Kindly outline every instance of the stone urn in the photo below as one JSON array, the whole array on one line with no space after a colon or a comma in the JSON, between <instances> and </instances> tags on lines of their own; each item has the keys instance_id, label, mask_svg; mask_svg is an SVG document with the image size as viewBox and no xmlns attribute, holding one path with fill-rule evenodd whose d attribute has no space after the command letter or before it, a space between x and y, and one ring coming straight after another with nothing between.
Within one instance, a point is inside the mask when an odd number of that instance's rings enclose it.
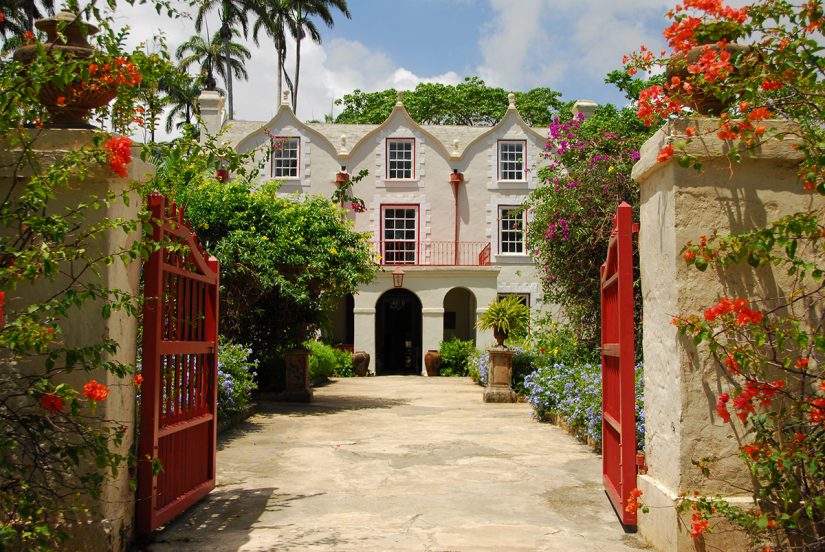
<instances>
[{"instance_id":1,"label":"stone urn","mask_svg":"<svg viewBox=\"0 0 825 552\"><path fill-rule=\"evenodd\" d=\"M370 355L363 351L359 351L352 354L353 367L358 377L364 377L368 375L368 371L370 360Z\"/></svg>"},{"instance_id":2,"label":"stone urn","mask_svg":"<svg viewBox=\"0 0 825 552\"><path fill-rule=\"evenodd\" d=\"M113 83L82 86L79 81L66 84L52 82L43 84L38 93L38 98L51 116L44 126L54 128L94 128L87 122L92 109L107 105L117 94L117 85ZM98 32L98 27L81 21L79 16L69 11L61 11L53 17L39 20L34 23L36 27L47 34L47 40L41 47L49 52L59 51L63 57L85 60L92 57L96 50L87 42L87 37ZM36 58L41 44L27 44L15 49L13 56L13 60L30 65Z\"/></svg>"},{"instance_id":3,"label":"stone urn","mask_svg":"<svg viewBox=\"0 0 825 552\"><path fill-rule=\"evenodd\" d=\"M718 43L724 40L728 42L723 47L724 51L730 54L732 64L736 65L736 60L748 50L747 46L732 43L737 39L737 35L726 31L724 26L716 27L720 22L702 23L702 32L697 32L697 38L699 44L678 57L674 57L666 68L666 74L667 82L671 82L673 77L678 77L684 81L691 75L688 69L690 65L696 64L707 49L717 52L721 51ZM701 115L718 116L735 102L735 94L730 94L730 98L720 98L709 92L704 92L695 88L693 92L686 97L676 94L684 103ZM745 69L741 67L734 67L733 73L740 72Z\"/></svg>"},{"instance_id":4,"label":"stone urn","mask_svg":"<svg viewBox=\"0 0 825 552\"><path fill-rule=\"evenodd\" d=\"M488 384L485 389L483 398L484 402L501 403L511 403L517 401L517 395L511 388L513 350L502 347L495 347L489 350L490 362Z\"/></svg>"},{"instance_id":5,"label":"stone urn","mask_svg":"<svg viewBox=\"0 0 825 552\"><path fill-rule=\"evenodd\" d=\"M440 376L440 370L441 356L439 350L428 350L424 357L424 359L427 375L429 377Z\"/></svg>"}]
</instances>

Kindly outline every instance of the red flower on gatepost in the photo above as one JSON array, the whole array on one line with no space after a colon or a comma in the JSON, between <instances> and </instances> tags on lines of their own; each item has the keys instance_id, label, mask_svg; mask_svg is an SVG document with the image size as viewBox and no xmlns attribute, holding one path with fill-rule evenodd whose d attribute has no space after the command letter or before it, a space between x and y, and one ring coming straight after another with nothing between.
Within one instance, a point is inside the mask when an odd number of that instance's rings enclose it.
<instances>
[{"instance_id":1,"label":"red flower on gatepost","mask_svg":"<svg viewBox=\"0 0 825 552\"><path fill-rule=\"evenodd\" d=\"M128 177L127 165L132 161L131 153L132 139L122 136L120 137L114 137L108 140L104 143L104 147L107 151L109 156L109 167L112 172L122 177Z\"/></svg>"},{"instance_id":2,"label":"red flower on gatepost","mask_svg":"<svg viewBox=\"0 0 825 552\"><path fill-rule=\"evenodd\" d=\"M84 385L83 392L84 396L93 401L102 401L106 399L109 393L109 388L105 385L97 382L97 381L93 379Z\"/></svg>"},{"instance_id":3,"label":"red flower on gatepost","mask_svg":"<svg viewBox=\"0 0 825 552\"><path fill-rule=\"evenodd\" d=\"M48 393L41 396L39 402L41 406L50 413L57 413L63 411L64 405L62 398L52 393Z\"/></svg>"}]
</instances>

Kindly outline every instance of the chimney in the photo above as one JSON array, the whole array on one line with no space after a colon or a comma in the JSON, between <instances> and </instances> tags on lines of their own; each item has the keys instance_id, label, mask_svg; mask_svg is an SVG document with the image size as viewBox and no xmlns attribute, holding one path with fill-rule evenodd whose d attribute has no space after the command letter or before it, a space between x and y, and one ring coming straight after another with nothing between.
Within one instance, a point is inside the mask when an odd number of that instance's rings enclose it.
<instances>
[{"instance_id":1,"label":"chimney","mask_svg":"<svg viewBox=\"0 0 825 552\"><path fill-rule=\"evenodd\" d=\"M204 143L207 133L214 136L220 130L223 125L225 116L224 104L225 104L224 98L219 92L212 90L207 90L202 92L198 99L198 103L202 122L201 135L201 142Z\"/></svg>"},{"instance_id":2,"label":"chimney","mask_svg":"<svg viewBox=\"0 0 825 552\"><path fill-rule=\"evenodd\" d=\"M581 113L584 119L590 118L595 112L599 104L591 100L577 100L574 104L572 108L573 117L577 117Z\"/></svg>"}]
</instances>

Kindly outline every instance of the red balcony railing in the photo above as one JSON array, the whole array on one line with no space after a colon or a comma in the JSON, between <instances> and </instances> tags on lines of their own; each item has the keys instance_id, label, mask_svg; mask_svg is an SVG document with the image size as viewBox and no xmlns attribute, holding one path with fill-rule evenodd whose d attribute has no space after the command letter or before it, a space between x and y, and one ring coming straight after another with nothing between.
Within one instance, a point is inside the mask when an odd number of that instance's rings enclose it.
<instances>
[{"instance_id":1,"label":"red balcony railing","mask_svg":"<svg viewBox=\"0 0 825 552\"><path fill-rule=\"evenodd\" d=\"M374 248L381 256L381 265L404 265L445 266L485 266L490 264L490 246L489 242L416 241L393 240L374 242Z\"/></svg>"}]
</instances>

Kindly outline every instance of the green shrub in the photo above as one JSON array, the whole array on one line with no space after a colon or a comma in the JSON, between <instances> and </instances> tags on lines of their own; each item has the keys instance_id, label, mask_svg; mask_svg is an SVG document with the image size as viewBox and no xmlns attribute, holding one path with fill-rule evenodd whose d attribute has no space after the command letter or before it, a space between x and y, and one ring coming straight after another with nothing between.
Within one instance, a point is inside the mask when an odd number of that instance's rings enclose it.
<instances>
[{"instance_id":1,"label":"green shrub","mask_svg":"<svg viewBox=\"0 0 825 552\"><path fill-rule=\"evenodd\" d=\"M356 374L353 366L352 355L349 351L333 348L336 360L335 367L333 374L334 377L354 377Z\"/></svg>"},{"instance_id":2,"label":"green shrub","mask_svg":"<svg viewBox=\"0 0 825 552\"><path fill-rule=\"evenodd\" d=\"M251 402L251 392L257 387L254 380L255 371L258 365L257 361L250 360L249 357L252 352L246 345L236 344L229 340L220 337L218 355L218 416L225 416L244 411Z\"/></svg>"},{"instance_id":3,"label":"green shrub","mask_svg":"<svg viewBox=\"0 0 825 552\"><path fill-rule=\"evenodd\" d=\"M470 374L469 359L476 349L471 340L464 341L454 337L449 341L442 341L439 350L441 356L440 373L443 376L459 376L464 377Z\"/></svg>"},{"instance_id":4,"label":"green shrub","mask_svg":"<svg viewBox=\"0 0 825 552\"><path fill-rule=\"evenodd\" d=\"M352 355L348 351L337 349L329 345L319 341L307 341L303 345L310 350L312 354L309 359L309 364L310 380L314 383L322 383L327 381L331 377L353 377L355 374L352 362Z\"/></svg>"},{"instance_id":5,"label":"green shrub","mask_svg":"<svg viewBox=\"0 0 825 552\"><path fill-rule=\"evenodd\" d=\"M520 395L525 395L525 389L524 385L525 377L534 371L537 359L535 353L518 346L510 348L515 352L512 361L512 376L511 385L513 390Z\"/></svg>"}]
</instances>

